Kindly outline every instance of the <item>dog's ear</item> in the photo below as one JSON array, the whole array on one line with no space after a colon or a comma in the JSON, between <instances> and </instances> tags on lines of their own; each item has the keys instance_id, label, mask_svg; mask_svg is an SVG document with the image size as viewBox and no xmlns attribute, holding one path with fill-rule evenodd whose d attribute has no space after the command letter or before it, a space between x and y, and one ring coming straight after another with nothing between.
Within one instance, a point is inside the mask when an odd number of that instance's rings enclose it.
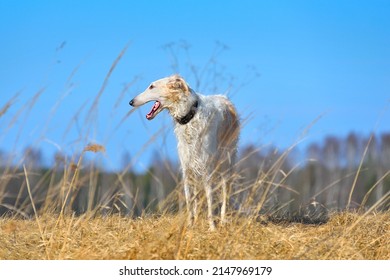
<instances>
[{"instance_id":1,"label":"dog's ear","mask_svg":"<svg viewBox=\"0 0 390 280\"><path fill-rule=\"evenodd\" d=\"M174 77L173 75L167 85L171 89L177 90L181 90L184 92L190 91L187 84L183 78L177 75L174 75Z\"/></svg>"}]
</instances>

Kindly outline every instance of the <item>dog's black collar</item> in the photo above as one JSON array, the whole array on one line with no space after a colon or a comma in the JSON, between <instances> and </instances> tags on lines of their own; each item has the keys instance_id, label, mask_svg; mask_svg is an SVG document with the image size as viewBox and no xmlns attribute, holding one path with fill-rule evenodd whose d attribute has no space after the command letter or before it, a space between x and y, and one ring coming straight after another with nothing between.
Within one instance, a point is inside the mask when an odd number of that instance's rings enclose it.
<instances>
[{"instance_id":1,"label":"dog's black collar","mask_svg":"<svg viewBox=\"0 0 390 280\"><path fill-rule=\"evenodd\" d=\"M179 124L184 125L190 122L194 116L196 114L199 103L199 102L197 99L194 104L191 107L190 112L189 110L188 114L181 118L176 118L176 120Z\"/></svg>"}]
</instances>

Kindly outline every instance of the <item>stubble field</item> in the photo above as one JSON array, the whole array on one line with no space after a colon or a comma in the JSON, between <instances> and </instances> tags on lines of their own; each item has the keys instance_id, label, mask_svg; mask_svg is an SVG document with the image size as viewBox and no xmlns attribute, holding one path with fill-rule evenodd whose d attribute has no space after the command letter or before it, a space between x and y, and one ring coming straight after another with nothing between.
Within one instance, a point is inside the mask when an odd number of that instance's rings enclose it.
<instances>
[{"instance_id":1,"label":"stubble field","mask_svg":"<svg viewBox=\"0 0 390 280\"><path fill-rule=\"evenodd\" d=\"M331 215L329 222L322 225L306 225L298 223L281 223L261 222L248 218L237 218L225 227L220 227L214 232L209 232L207 221L200 219L194 227L188 229L184 215L153 216L134 219L118 216L95 217L81 216L58 216L47 214L33 220L6 218L0 219L0 259L122 259L177 259L181 260L228 259L332 259L336 260L353 259L386 260L390 259L390 213L371 213L366 215L345 212Z\"/></svg>"}]
</instances>

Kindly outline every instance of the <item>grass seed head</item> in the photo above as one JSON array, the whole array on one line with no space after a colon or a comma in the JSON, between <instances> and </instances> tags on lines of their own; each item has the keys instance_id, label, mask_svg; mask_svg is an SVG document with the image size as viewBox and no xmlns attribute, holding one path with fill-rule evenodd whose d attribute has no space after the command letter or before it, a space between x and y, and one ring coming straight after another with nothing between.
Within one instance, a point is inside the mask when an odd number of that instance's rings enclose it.
<instances>
[{"instance_id":1,"label":"grass seed head","mask_svg":"<svg viewBox=\"0 0 390 280\"><path fill-rule=\"evenodd\" d=\"M104 146L97 144L88 144L84 149L85 152L88 151L96 153L100 152L104 153L106 150Z\"/></svg>"}]
</instances>

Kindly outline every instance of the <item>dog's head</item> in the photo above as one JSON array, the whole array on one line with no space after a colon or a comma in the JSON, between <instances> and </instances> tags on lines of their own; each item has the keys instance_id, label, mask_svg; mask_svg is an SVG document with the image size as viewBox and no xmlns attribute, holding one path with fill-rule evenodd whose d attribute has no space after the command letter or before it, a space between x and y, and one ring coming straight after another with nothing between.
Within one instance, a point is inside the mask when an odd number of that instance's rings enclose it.
<instances>
[{"instance_id":1,"label":"dog's head","mask_svg":"<svg viewBox=\"0 0 390 280\"><path fill-rule=\"evenodd\" d=\"M168 109L169 111L173 111L191 95L191 91L189 87L183 78L178 75L174 75L169 77L164 78L151 83L147 89L129 102L130 105L136 107L140 106L150 101L154 101L154 104L151 110L146 116L147 120L151 120L164 109Z\"/></svg>"}]
</instances>

